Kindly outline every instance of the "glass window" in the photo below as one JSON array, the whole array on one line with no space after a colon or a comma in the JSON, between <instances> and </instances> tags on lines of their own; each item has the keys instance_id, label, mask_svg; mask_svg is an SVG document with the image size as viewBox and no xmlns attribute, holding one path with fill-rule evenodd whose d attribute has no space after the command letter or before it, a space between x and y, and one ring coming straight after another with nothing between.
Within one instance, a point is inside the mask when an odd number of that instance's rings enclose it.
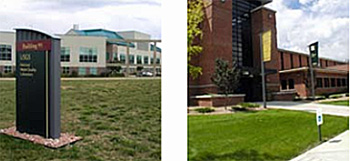
<instances>
[{"instance_id":1,"label":"glass window","mask_svg":"<svg viewBox=\"0 0 350 161\"><path fill-rule=\"evenodd\" d=\"M342 86L346 86L346 79L344 77L342 80Z\"/></svg>"},{"instance_id":2,"label":"glass window","mask_svg":"<svg viewBox=\"0 0 350 161\"><path fill-rule=\"evenodd\" d=\"M135 64L135 60L134 55L129 55L129 64Z\"/></svg>"},{"instance_id":3,"label":"glass window","mask_svg":"<svg viewBox=\"0 0 350 161\"><path fill-rule=\"evenodd\" d=\"M108 61L110 58L109 52L106 52L106 60Z\"/></svg>"},{"instance_id":4,"label":"glass window","mask_svg":"<svg viewBox=\"0 0 350 161\"><path fill-rule=\"evenodd\" d=\"M11 61L11 54L12 50L11 45L1 45L0 43L0 61L2 60L7 61Z\"/></svg>"},{"instance_id":5,"label":"glass window","mask_svg":"<svg viewBox=\"0 0 350 161\"><path fill-rule=\"evenodd\" d=\"M4 73L11 73L12 71L12 66L4 66Z\"/></svg>"},{"instance_id":6,"label":"glass window","mask_svg":"<svg viewBox=\"0 0 350 161\"><path fill-rule=\"evenodd\" d=\"M142 56L141 55L137 55L137 64L142 64Z\"/></svg>"},{"instance_id":7,"label":"glass window","mask_svg":"<svg viewBox=\"0 0 350 161\"><path fill-rule=\"evenodd\" d=\"M93 67L91 67L90 70L90 74L93 75L97 75L97 68Z\"/></svg>"},{"instance_id":8,"label":"glass window","mask_svg":"<svg viewBox=\"0 0 350 161\"><path fill-rule=\"evenodd\" d=\"M317 85L315 85L319 88L322 88L323 86L322 78L317 78Z\"/></svg>"},{"instance_id":9,"label":"glass window","mask_svg":"<svg viewBox=\"0 0 350 161\"><path fill-rule=\"evenodd\" d=\"M144 64L149 64L149 57L148 56L144 56Z\"/></svg>"},{"instance_id":10,"label":"glass window","mask_svg":"<svg viewBox=\"0 0 350 161\"><path fill-rule=\"evenodd\" d=\"M160 64L160 58L157 58L156 60L156 64Z\"/></svg>"},{"instance_id":11,"label":"glass window","mask_svg":"<svg viewBox=\"0 0 350 161\"><path fill-rule=\"evenodd\" d=\"M69 74L70 72L70 68L68 67L63 67L62 73L65 74Z\"/></svg>"},{"instance_id":12,"label":"glass window","mask_svg":"<svg viewBox=\"0 0 350 161\"><path fill-rule=\"evenodd\" d=\"M281 80L281 86L282 90L286 90L287 88L287 81L285 80Z\"/></svg>"},{"instance_id":13,"label":"glass window","mask_svg":"<svg viewBox=\"0 0 350 161\"><path fill-rule=\"evenodd\" d=\"M150 62L152 65L153 63L153 57L151 57Z\"/></svg>"},{"instance_id":14,"label":"glass window","mask_svg":"<svg viewBox=\"0 0 350 161\"><path fill-rule=\"evenodd\" d=\"M329 80L329 78L324 78L324 82L325 86L324 84L325 87L330 87Z\"/></svg>"},{"instance_id":15,"label":"glass window","mask_svg":"<svg viewBox=\"0 0 350 161\"><path fill-rule=\"evenodd\" d=\"M335 87L336 85L336 83L335 78L331 78L331 87Z\"/></svg>"},{"instance_id":16,"label":"glass window","mask_svg":"<svg viewBox=\"0 0 350 161\"><path fill-rule=\"evenodd\" d=\"M125 64L126 60L126 55L124 54L120 54L120 62Z\"/></svg>"},{"instance_id":17,"label":"glass window","mask_svg":"<svg viewBox=\"0 0 350 161\"><path fill-rule=\"evenodd\" d=\"M86 68L84 67L79 67L79 69L78 74L81 75L86 75Z\"/></svg>"},{"instance_id":18,"label":"glass window","mask_svg":"<svg viewBox=\"0 0 350 161\"><path fill-rule=\"evenodd\" d=\"M288 80L289 88L290 89L294 89L294 79L290 79Z\"/></svg>"},{"instance_id":19,"label":"glass window","mask_svg":"<svg viewBox=\"0 0 350 161\"><path fill-rule=\"evenodd\" d=\"M342 86L341 81L341 79L339 77L337 80L337 87L341 87Z\"/></svg>"},{"instance_id":20,"label":"glass window","mask_svg":"<svg viewBox=\"0 0 350 161\"><path fill-rule=\"evenodd\" d=\"M113 60L116 61L117 61L118 57L117 53L113 53Z\"/></svg>"},{"instance_id":21,"label":"glass window","mask_svg":"<svg viewBox=\"0 0 350 161\"><path fill-rule=\"evenodd\" d=\"M61 47L61 62L69 62L70 60L70 48L68 47Z\"/></svg>"},{"instance_id":22,"label":"glass window","mask_svg":"<svg viewBox=\"0 0 350 161\"><path fill-rule=\"evenodd\" d=\"M80 53L79 57L80 55L79 59L80 57L79 61L82 62L97 62L97 48L90 48L84 47L80 47Z\"/></svg>"}]
</instances>

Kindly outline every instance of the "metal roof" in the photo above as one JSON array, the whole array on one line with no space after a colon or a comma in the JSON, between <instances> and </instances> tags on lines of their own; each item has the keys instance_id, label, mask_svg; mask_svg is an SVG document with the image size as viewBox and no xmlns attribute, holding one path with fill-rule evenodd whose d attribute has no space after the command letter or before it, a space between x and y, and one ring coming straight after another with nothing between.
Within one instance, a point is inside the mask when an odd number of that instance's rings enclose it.
<instances>
[{"instance_id":1,"label":"metal roof","mask_svg":"<svg viewBox=\"0 0 350 161\"><path fill-rule=\"evenodd\" d=\"M61 38L52 34L50 34L46 32L41 30L28 27L16 27L13 29L17 31L18 30L25 30L34 31L45 35L52 38L56 39L60 39Z\"/></svg>"}]
</instances>

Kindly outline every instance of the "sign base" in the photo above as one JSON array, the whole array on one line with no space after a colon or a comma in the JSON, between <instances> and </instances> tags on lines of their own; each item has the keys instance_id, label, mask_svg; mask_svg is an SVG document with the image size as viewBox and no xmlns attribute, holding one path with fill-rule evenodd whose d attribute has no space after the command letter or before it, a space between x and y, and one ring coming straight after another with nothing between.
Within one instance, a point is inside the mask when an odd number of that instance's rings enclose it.
<instances>
[{"instance_id":1,"label":"sign base","mask_svg":"<svg viewBox=\"0 0 350 161\"><path fill-rule=\"evenodd\" d=\"M9 127L11 128L4 129L0 129L0 134L3 134L17 138L30 141L36 144L38 144L51 148L55 149L63 147L67 145L72 144L80 140L82 140L82 137L76 136L72 134L65 133L61 133L60 137L57 139L52 139L41 137L43 136L29 134L25 133L21 133L16 130L16 127Z\"/></svg>"}]
</instances>

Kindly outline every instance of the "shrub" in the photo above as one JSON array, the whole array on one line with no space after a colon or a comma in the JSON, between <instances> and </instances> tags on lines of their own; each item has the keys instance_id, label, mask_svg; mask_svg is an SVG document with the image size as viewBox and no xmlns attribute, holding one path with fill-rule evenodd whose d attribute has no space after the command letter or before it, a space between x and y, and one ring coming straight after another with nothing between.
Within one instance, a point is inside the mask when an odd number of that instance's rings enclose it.
<instances>
[{"instance_id":1,"label":"shrub","mask_svg":"<svg viewBox=\"0 0 350 161\"><path fill-rule=\"evenodd\" d=\"M208 113L216 111L215 110L211 108L208 107L204 108L199 108L194 110L200 113Z\"/></svg>"},{"instance_id":2,"label":"shrub","mask_svg":"<svg viewBox=\"0 0 350 161\"><path fill-rule=\"evenodd\" d=\"M242 103L238 104L242 107L247 108L256 108L260 107L260 105L255 103L243 102L245 103Z\"/></svg>"}]
</instances>

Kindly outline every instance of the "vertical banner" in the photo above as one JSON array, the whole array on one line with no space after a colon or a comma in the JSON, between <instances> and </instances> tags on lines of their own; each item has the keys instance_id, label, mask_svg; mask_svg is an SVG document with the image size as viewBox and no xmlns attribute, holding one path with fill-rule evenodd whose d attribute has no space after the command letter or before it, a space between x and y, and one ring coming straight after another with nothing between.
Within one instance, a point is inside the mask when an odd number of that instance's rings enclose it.
<instances>
[{"instance_id":1,"label":"vertical banner","mask_svg":"<svg viewBox=\"0 0 350 161\"><path fill-rule=\"evenodd\" d=\"M311 63L313 67L317 67L319 63L318 52L318 42L317 42L310 44L309 47L311 62Z\"/></svg>"},{"instance_id":2,"label":"vertical banner","mask_svg":"<svg viewBox=\"0 0 350 161\"><path fill-rule=\"evenodd\" d=\"M263 33L262 34L262 45L263 57L263 61L266 62L271 60L271 44L272 46L271 40L272 36L271 38L271 30L269 30Z\"/></svg>"}]
</instances>

